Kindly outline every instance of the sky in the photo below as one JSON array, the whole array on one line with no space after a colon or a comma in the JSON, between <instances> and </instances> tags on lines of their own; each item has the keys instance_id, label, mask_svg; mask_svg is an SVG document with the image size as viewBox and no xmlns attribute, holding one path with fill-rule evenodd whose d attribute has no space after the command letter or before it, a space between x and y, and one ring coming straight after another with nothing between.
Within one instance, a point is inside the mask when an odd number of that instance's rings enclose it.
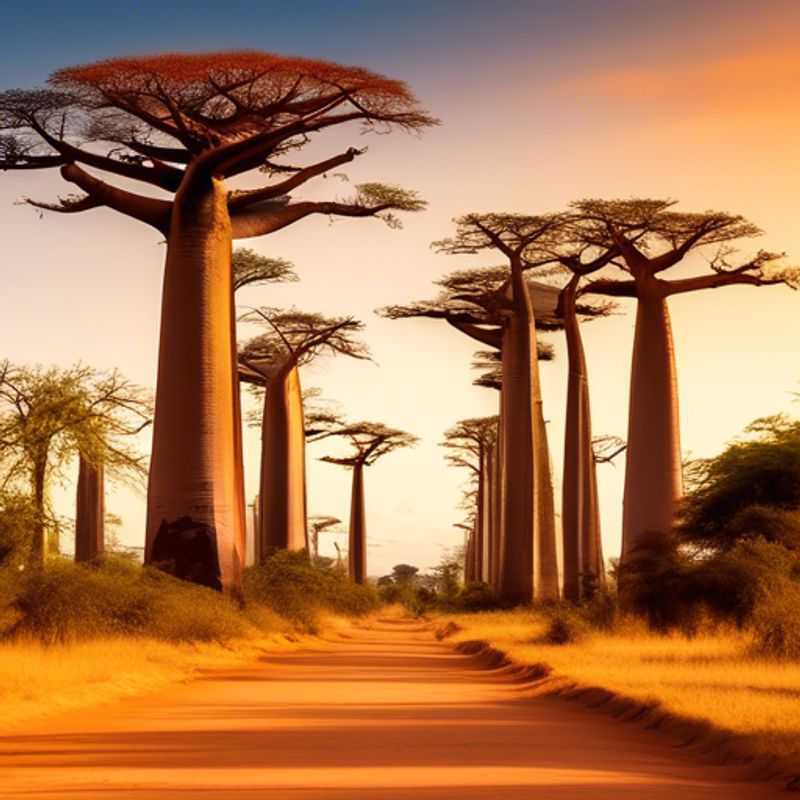
<instances>
[{"instance_id":1,"label":"sky","mask_svg":"<svg viewBox=\"0 0 800 800\"><path fill-rule=\"evenodd\" d=\"M418 190L430 205L425 213L405 216L403 230L391 230L376 220L309 220L246 244L261 253L293 260L301 282L242 291L241 305L290 305L330 314L351 314L363 320L375 363L322 357L302 372L305 387L317 386L350 417L384 422L421 436L418 447L389 455L366 473L370 574L381 575L402 561L426 568L461 542L459 501L466 475L446 466L439 443L445 430L461 418L497 413L497 393L471 386L472 343L439 321L389 321L376 317L374 308L434 296L433 280L456 268L496 264L496 257L436 255L429 243L453 232L452 218L471 211L546 212L583 197L666 197L678 200L683 211L715 209L744 214L766 232L760 241L743 243L744 254L760 247L787 252L790 263L800 263L798 124L800 120L800 5L794 2L579 0L388 2L365 0L197 3L144 0L58 3L43 0L35 10L18 2L5 7L0 72L3 88L39 86L58 67L110 57L154 52L258 49L357 64L406 81L442 125L421 135L362 136L355 129L326 132L308 147L308 161L366 144L369 150L346 170L350 184L377 180ZM71 191L54 172L0 173L0 250L5 277L0 302L0 356L17 363L70 365L78 361L103 369L117 367L142 386L154 385L164 246L155 232L103 209L72 216L40 214L16 201L24 195L46 200ZM800 389L800 295L782 287L740 287L670 299L677 353L684 452L693 457L714 455L755 417L783 411L797 413L791 393ZM625 436L634 308L625 300L614 317L589 324L584 330L596 433ZM349 516L349 474L320 461L325 445L308 448L310 513ZM542 366L544 399L557 489L561 472L566 356L562 335L552 334L557 359ZM624 463L599 467L605 553L618 556ZM122 540L133 546L143 541L144 494L111 486L107 506L123 519ZM247 502L258 489L258 433L245 431ZM329 176L301 192L309 200L347 196L349 184ZM75 485L70 477L53 492L59 512L70 515ZM679 268L681 275L703 270L701 259ZM323 533L321 552L333 555L333 537Z\"/></svg>"}]
</instances>

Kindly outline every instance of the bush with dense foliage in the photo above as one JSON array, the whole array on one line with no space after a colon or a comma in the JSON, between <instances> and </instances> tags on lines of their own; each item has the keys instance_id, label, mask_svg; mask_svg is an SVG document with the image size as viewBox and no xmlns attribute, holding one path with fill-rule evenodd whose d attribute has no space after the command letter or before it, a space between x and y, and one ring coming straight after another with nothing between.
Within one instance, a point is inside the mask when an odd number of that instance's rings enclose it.
<instances>
[{"instance_id":1,"label":"bush with dense foliage","mask_svg":"<svg viewBox=\"0 0 800 800\"><path fill-rule=\"evenodd\" d=\"M315 630L318 613L327 610L337 613L354 616L366 614L375 609L379 603L378 594L372 586L356 584L349 580L345 573L334 568L321 568L311 564L305 551L295 552L279 549L263 565L246 569L244 577L244 589L246 601L260 603L271 608L283 617L308 630Z\"/></svg>"},{"instance_id":2,"label":"bush with dense foliage","mask_svg":"<svg viewBox=\"0 0 800 800\"><path fill-rule=\"evenodd\" d=\"M690 490L684 500L678 528L683 540L705 550L729 549L745 539L761 538L800 550L800 422L781 415L756 420L745 430L750 438L732 443L719 456L694 463L690 476Z\"/></svg>"}]
</instances>

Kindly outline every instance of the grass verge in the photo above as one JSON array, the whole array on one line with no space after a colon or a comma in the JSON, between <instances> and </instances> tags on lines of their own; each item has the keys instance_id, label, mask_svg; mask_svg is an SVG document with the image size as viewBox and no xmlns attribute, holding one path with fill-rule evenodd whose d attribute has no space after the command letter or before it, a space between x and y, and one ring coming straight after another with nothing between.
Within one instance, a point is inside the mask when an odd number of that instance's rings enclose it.
<instances>
[{"instance_id":1,"label":"grass verge","mask_svg":"<svg viewBox=\"0 0 800 800\"><path fill-rule=\"evenodd\" d=\"M800 663L754 657L751 635L731 629L687 637L680 635L655 635L633 622L623 622L616 632L594 632L574 642L559 645L544 643L550 620L537 611L517 610L437 615L440 627L454 621L448 641L483 640L519 664L547 664L558 674L583 685L599 687L646 704L656 704L666 713L706 723L738 736L752 753L777 756L800 764Z\"/></svg>"}]
</instances>

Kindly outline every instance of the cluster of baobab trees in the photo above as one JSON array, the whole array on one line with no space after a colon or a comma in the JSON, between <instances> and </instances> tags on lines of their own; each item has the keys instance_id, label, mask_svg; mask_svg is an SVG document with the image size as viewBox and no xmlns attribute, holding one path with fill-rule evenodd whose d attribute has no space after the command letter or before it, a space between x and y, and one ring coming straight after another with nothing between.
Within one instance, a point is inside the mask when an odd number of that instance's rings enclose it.
<instances>
[{"instance_id":1,"label":"cluster of baobab trees","mask_svg":"<svg viewBox=\"0 0 800 800\"><path fill-rule=\"evenodd\" d=\"M504 258L504 266L456 271L437 282L441 290L436 299L383 309L389 318L439 318L492 351L479 354L479 367L500 363L477 382L500 389L499 416L462 421L445 435L451 461L475 472L476 486L465 563L466 578L488 582L502 601L553 600L560 596L554 493L538 363L552 356L538 341L537 331L564 330L568 362L562 505L563 553L563 596L577 602L605 580L595 466L622 448L604 436L599 443L593 439L587 366L579 322L609 314L617 297L636 299L637 306L630 388L621 564L652 534L670 536L682 491L681 459L675 355L667 300L672 295L732 285L792 284L798 280L798 271L779 267L780 254L761 250L751 257L738 258L733 243L761 232L744 218L719 212L686 213L675 210L673 201L647 199L574 201L566 211L546 214L496 213L467 214L457 219L454 236L433 243L438 252L456 255L486 253ZM670 279L666 274L697 250L713 248L704 274Z\"/></svg>"},{"instance_id":2,"label":"cluster of baobab trees","mask_svg":"<svg viewBox=\"0 0 800 800\"><path fill-rule=\"evenodd\" d=\"M352 577L363 580L363 470L383 454L414 442L408 434L374 423L348 423L331 414L305 420L299 369L310 357L327 351L365 358L358 321L264 307L248 313L248 321L263 324L264 333L238 348L234 294L241 285L289 278L290 265L245 251L234 271L233 241L270 234L315 215L378 218L397 228L397 212L420 212L426 205L415 192L375 182L358 184L348 201L309 201L292 196L308 182L365 154L354 146L313 164L294 165L307 142L346 124L377 131L419 131L436 124L403 83L360 68L257 52L119 58L56 71L43 89L0 92L0 170L56 170L80 191L54 202L26 201L35 207L69 215L107 208L154 228L166 243L158 369L149 478L145 558L199 581L237 593L244 559L245 517L240 379L264 393L263 441L255 552L261 557L271 549L308 546L304 439L339 436L353 446L350 455L328 459L353 470L350 560ZM588 301L591 296L637 298L637 313L626 471L623 559L645 531L669 531L681 488L676 385L667 300L672 294L736 283L784 283L788 276L770 272L778 254L764 252L736 264L729 243L759 232L742 218L714 212L680 213L663 200L588 201L555 214L470 214L457 219L455 235L435 244L442 253L501 255L503 266L457 272L441 281L442 295L432 302L385 310L390 317L440 317L489 348L500 366L485 381L500 388L499 420L478 425L478 505L469 574L491 581L501 599L516 602L559 595L554 499L538 364L547 351L537 342L537 330L565 330L570 362L563 506L566 596L578 599L587 580L601 581L603 571L586 368L578 321L609 312L608 301ZM707 275L669 280L662 276L697 248L717 246ZM258 182L251 189L230 189L227 181L247 175Z\"/></svg>"}]
</instances>

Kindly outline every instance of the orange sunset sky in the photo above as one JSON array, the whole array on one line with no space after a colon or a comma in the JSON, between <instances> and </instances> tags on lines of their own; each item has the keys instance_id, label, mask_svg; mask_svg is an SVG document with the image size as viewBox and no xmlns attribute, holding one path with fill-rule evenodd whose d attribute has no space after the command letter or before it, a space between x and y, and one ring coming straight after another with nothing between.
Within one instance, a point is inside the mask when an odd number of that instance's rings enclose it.
<instances>
[{"instance_id":1,"label":"orange sunset sky","mask_svg":"<svg viewBox=\"0 0 800 800\"><path fill-rule=\"evenodd\" d=\"M433 254L428 244L453 232L452 217L471 211L546 212L581 197L675 197L683 210L717 209L745 215L766 231L761 240L743 243L744 253L760 247L788 252L788 263L800 264L800 54L800 4L793 2L579 2L313 2L305 4L229 2L211 10L187 3L158 4L149 0L109 10L94 2L76 3L75 18L59 20L57 4L47 2L35 21L21 8L10 11L0 63L5 88L40 85L56 67L117 55L164 50L263 49L359 64L407 81L443 125L423 135L360 136L357 130L335 131L315 139L304 158L326 157L349 145L370 147L347 172L351 183L377 180L417 189L430 204L426 213L405 216L399 232L372 220L309 220L272 236L244 242L262 253L290 258L302 280L297 284L244 290L241 305L294 305L309 310L362 318L376 364L328 358L304 369L304 386L318 386L352 418L372 419L411 431L423 439L417 448L390 455L366 474L371 575L382 574L401 561L428 568L460 541L458 504L464 475L446 466L439 445L444 430L463 417L496 413L497 394L471 386L470 359L476 347L439 321L378 319L374 308L433 296L432 280L455 268L498 263L492 256L452 257ZM14 204L23 194L44 200L72 191L53 173L0 173L0 229L4 278L0 304L0 356L16 362L68 365L79 360L99 368L119 367L133 381L154 386L164 244L148 228L104 210L65 217ZM672 298L684 448L688 456L714 455L753 418L782 411L799 413L791 393L800 390L800 295L784 287L738 287ZM617 315L584 328L596 432L625 436L634 308L624 300ZM328 452L321 443L309 448L310 512L348 516L349 474L316 459ZM566 356L561 334L550 334L557 360L541 366L556 480L560 488ZM599 468L606 556L618 555L624 463ZM134 546L143 542L144 495L117 486L110 491L108 509L123 517L123 542ZM245 435L248 503L257 489L258 437L252 429ZM311 185L303 196L318 199L348 195L348 184L330 176ZM59 512L71 515L74 486L70 483L53 490ZM681 266L684 275L702 268L702 259ZM321 551L333 554L330 536Z\"/></svg>"}]
</instances>

